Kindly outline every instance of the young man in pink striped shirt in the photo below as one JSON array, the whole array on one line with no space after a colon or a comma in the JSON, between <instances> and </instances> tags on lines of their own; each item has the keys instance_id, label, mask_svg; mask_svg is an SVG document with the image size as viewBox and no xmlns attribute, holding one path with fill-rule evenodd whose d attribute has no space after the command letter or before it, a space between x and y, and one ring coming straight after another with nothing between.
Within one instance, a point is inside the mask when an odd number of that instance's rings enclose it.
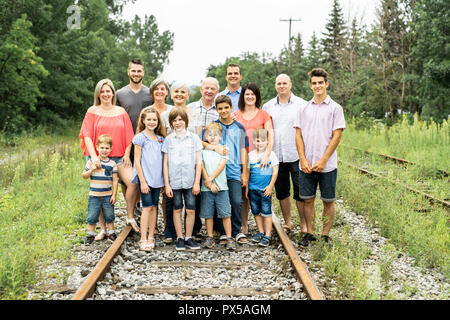
<instances>
[{"instance_id":1,"label":"young man in pink striped shirt","mask_svg":"<svg viewBox=\"0 0 450 320\"><path fill-rule=\"evenodd\" d=\"M308 73L310 80L310 87L315 96L298 112L294 125L296 129L296 145L300 163L299 197L305 201L304 208L307 228L307 232L300 241L298 245L308 246L310 242L317 240L314 234L315 209L314 204L318 184L324 206L322 238L327 242L329 241L329 233L332 226L335 212L335 194L337 175L337 156L336 149L340 141L342 133L345 128L344 109L327 94L328 83L327 78L328 74L324 69L316 68Z\"/></svg>"}]
</instances>

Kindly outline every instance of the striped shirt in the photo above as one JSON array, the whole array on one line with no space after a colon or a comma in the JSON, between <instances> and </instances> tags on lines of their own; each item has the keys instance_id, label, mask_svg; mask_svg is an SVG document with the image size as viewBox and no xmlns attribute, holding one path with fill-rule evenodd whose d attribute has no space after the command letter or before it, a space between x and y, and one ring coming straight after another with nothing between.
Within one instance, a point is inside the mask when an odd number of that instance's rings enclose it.
<instances>
[{"instance_id":1,"label":"striped shirt","mask_svg":"<svg viewBox=\"0 0 450 320\"><path fill-rule=\"evenodd\" d=\"M107 161L101 160L101 164L102 168L93 170L90 179L90 189L89 196L101 197L104 196L111 196L112 194L113 174L118 174L117 164L111 159ZM89 171L92 163L90 159L86 164L84 171Z\"/></svg>"},{"instance_id":2,"label":"striped shirt","mask_svg":"<svg viewBox=\"0 0 450 320\"><path fill-rule=\"evenodd\" d=\"M208 124L213 122L219 119L219 115L216 109L215 105L212 106L208 109L204 107L201 99L197 101L189 104L187 107L193 110L197 113L198 125L200 128L198 133L200 140L203 140L203 132L205 128Z\"/></svg>"}]
</instances>

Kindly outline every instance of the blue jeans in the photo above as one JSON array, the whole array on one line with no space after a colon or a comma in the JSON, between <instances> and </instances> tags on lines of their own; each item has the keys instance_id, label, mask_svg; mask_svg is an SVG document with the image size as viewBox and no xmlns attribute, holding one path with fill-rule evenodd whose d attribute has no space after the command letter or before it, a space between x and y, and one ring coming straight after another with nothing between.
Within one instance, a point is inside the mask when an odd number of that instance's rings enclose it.
<instances>
[{"instance_id":1,"label":"blue jeans","mask_svg":"<svg viewBox=\"0 0 450 320\"><path fill-rule=\"evenodd\" d=\"M110 223L114 222L115 218L114 211L114 206L110 202L111 196L100 196L102 197L89 196L88 207L88 214L86 222L91 225L95 224L99 222L100 209L102 209L104 217L106 223Z\"/></svg>"},{"instance_id":2,"label":"blue jeans","mask_svg":"<svg viewBox=\"0 0 450 320\"><path fill-rule=\"evenodd\" d=\"M260 190L249 190L248 193L249 200L251 208L253 215L258 216L260 215L264 217L268 217L272 216L272 207L271 209L272 201L272 196L267 197L264 195L264 191Z\"/></svg>"},{"instance_id":3,"label":"blue jeans","mask_svg":"<svg viewBox=\"0 0 450 320\"><path fill-rule=\"evenodd\" d=\"M166 223L164 231L164 237L169 238L176 239L177 237L175 227L174 228L173 215L174 205L173 198L166 197L165 210ZM193 230L192 235L196 235L200 230L202 226L201 220L199 216L200 210L200 194L195 196L196 206L197 209L197 201L198 203L198 208L195 214L195 221ZM186 214L184 217L184 224L186 225L185 218L186 220Z\"/></svg>"},{"instance_id":4,"label":"blue jeans","mask_svg":"<svg viewBox=\"0 0 450 320\"><path fill-rule=\"evenodd\" d=\"M200 217L206 219L213 219L216 209L217 211L217 217L221 219L231 217L230 203L229 198L228 191L221 191L214 193L210 191L206 191L201 193L201 210Z\"/></svg>"},{"instance_id":5,"label":"blue jeans","mask_svg":"<svg viewBox=\"0 0 450 320\"><path fill-rule=\"evenodd\" d=\"M242 195L242 188L241 181L237 180L227 180L229 191L228 189L229 198L231 206L231 217L232 233L232 237L236 237L241 232L242 222L242 202L243 204ZM225 231L223 227L222 219L218 219L213 221L215 225L217 222L218 230L221 235L225 235Z\"/></svg>"}]
</instances>

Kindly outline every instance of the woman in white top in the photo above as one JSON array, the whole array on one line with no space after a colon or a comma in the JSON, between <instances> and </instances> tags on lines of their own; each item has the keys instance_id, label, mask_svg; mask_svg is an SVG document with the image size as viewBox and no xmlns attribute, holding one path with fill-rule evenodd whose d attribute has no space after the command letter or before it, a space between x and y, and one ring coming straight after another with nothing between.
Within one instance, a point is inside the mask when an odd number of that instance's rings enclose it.
<instances>
[{"instance_id":1,"label":"woman in white top","mask_svg":"<svg viewBox=\"0 0 450 320\"><path fill-rule=\"evenodd\" d=\"M191 108L187 107L187 102L189 98L190 94L190 90L186 83L180 81L176 81L172 86L170 90L171 94L171 97L175 107L180 107L184 108L188 115L189 123L187 129L193 133L198 134L199 127L198 120L198 112ZM161 116L162 120L164 123L168 134L170 134L172 131L168 121L170 110L164 112Z\"/></svg>"}]
</instances>

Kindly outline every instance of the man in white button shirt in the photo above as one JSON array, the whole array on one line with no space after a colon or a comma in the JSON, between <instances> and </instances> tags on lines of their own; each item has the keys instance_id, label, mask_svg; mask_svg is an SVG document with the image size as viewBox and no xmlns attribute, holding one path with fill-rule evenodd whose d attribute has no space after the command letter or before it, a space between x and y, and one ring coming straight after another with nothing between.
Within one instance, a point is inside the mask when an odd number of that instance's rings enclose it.
<instances>
[{"instance_id":1,"label":"man in white button shirt","mask_svg":"<svg viewBox=\"0 0 450 320\"><path fill-rule=\"evenodd\" d=\"M290 212L291 208L289 173L292 180L294 197L300 218L301 228L301 233L307 233L306 222L303 208L304 202L299 196L299 158L296 146L296 130L294 127L294 121L298 112L307 102L301 98L297 97L291 92L292 84L289 76L285 74L281 74L276 78L275 87L278 95L274 98L263 105L262 109L269 113L272 118L274 131L274 137L273 150L279 160L279 173L275 184L276 196L279 201L285 222L284 229L288 233L292 227L291 222L291 216Z\"/></svg>"}]
</instances>

